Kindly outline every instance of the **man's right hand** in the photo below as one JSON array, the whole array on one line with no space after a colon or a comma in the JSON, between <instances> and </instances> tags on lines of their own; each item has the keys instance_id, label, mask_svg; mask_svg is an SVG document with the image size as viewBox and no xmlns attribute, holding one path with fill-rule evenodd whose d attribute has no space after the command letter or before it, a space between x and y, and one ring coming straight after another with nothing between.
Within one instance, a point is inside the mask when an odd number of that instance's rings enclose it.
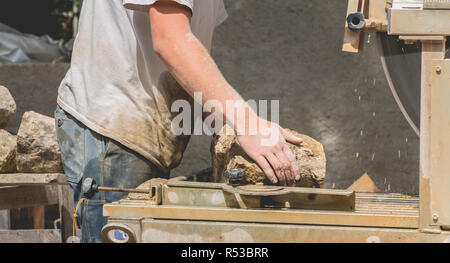
<instances>
[{"instance_id":1,"label":"man's right hand","mask_svg":"<svg viewBox=\"0 0 450 263\"><path fill-rule=\"evenodd\" d=\"M295 144L301 144L303 140L295 136L278 125L274 123L261 119L259 121L263 123L258 130L255 135L238 135L237 139L244 151L259 165L271 182L275 184L279 182L280 185L295 186L296 182L300 180L300 176L295 155L293 153L289 148L287 142Z\"/></svg>"}]
</instances>

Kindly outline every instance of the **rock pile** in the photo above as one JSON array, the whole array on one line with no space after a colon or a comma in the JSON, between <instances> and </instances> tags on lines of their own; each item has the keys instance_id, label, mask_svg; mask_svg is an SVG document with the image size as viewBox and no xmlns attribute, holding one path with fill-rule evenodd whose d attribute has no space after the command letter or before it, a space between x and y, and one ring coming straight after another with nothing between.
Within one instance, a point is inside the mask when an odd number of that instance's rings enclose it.
<instances>
[{"instance_id":1,"label":"rock pile","mask_svg":"<svg viewBox=\"0 0 450 263\"><path fill-rule=\"evenodd\" d=\"M60 152L56 137L56 133L54 119L29 110L23 116L17 137L4 130L0 129L0 173L58 173L63 171ZM0 86L0 127L4 128L14 119L16 111L16 106L15 102L7 88Z\"/></svg>"}]
</instances>

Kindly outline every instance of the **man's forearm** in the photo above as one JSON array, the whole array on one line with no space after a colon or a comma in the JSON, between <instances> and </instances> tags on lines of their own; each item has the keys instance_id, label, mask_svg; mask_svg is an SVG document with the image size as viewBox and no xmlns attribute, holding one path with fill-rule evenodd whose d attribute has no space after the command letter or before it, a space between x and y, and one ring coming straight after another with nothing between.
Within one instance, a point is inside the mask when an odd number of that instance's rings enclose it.
<instances>
[{"instance_id":1,"label":"man's forearm","mask_svg":"<svg viewBox=\"0 0 450 263\"><path fill-rule=\"evenodd\" d=\"M209 53L200 41L195 37L190 28L189 21L186 17L174 15L170 17L171 21L170 25L165 24L158 10L150 11L152 27L153 45L155 52L159 55L166 65L173 76L188 93L192 96L199 91L202 95L202 101L197 102L203 105L206 102L212 103L216 114L221 114L235 130L243 126L248 127L249 119L253 118L257 119L257 115L225 79ZM227 102L232 102L237 112L245 113L246 118L242 118L242 113L239 118L236 116L228 116L227 111ZM170 27L177 22L177 26Z\"/></svg>"},{"instance_id":2,"label":"man's forearm","mask_svg":"<svg viewBox=\"0 0 450 263\"><path fill-rule=\"evenodd\" d=\"M197 92L201 92L203 101L197 103L205 103L206 101L219 103L215 108L217 114L221 114L236 130L238 125L248 124L248 119L257 115L225 79L208 52L196 37L191 33L182 36L178 36L171 40L167 41L163 48L159 49L158 53L166 64L170 72L177 80L184 89L192 96ZM238 108L237 112L247 112L245 123L239 124L236 116L227 116L227 101L233 103L233 106Z\"/></svg>"}]
</instances>

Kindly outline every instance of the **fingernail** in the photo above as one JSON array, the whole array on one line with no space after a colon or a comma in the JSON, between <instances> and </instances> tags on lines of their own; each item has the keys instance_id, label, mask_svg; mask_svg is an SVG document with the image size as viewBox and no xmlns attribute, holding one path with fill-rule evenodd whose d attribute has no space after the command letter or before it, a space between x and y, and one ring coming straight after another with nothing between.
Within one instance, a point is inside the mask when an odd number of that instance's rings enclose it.
<instances>
[{"instance_id":1,"label":"fingernail","mask_svg":"<svg viewBox=\"0 0 450 263\"><path fill-rule=\"evenodd\" d=\"M300 175L297 175L296 177L296 181L300 181L301 178Z\"/></svg>"},{"instance_id":2,"label":"fingernail","mask_svg":"<svg viewBox=\"0 0 450 263\"><path fill-rule=\"evenodd\" d=\"M278 180L277 179L273 179L272 182L274 184L278 183Z\"/></svg>"}]
</instances>

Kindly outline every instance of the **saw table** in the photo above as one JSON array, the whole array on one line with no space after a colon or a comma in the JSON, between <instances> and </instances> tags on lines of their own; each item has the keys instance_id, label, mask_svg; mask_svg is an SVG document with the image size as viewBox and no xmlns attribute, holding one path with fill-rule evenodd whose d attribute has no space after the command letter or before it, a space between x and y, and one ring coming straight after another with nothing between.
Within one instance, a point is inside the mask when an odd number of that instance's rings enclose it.
<instances>
[{"instance_id":1,"label":"saw table","mask_svg":"<svg viewBox=\"0 0 450 263\"><path fill-rule=\"evenodd\" d=\"M128 198L104 206L104 216L108 216L108 223L103 229L103 239L107 242L278 242L442 242L450 239L450 234L431 235L418 231L419 223L419 197L396 194L357 193L353 191L254 185L248 186L232 186L225 184L165 180L155 179L151 181L148 199L140 200ZM117 231L122 232L119 236L125 238L117 239Z\"/></svg>"}]
</instances>

